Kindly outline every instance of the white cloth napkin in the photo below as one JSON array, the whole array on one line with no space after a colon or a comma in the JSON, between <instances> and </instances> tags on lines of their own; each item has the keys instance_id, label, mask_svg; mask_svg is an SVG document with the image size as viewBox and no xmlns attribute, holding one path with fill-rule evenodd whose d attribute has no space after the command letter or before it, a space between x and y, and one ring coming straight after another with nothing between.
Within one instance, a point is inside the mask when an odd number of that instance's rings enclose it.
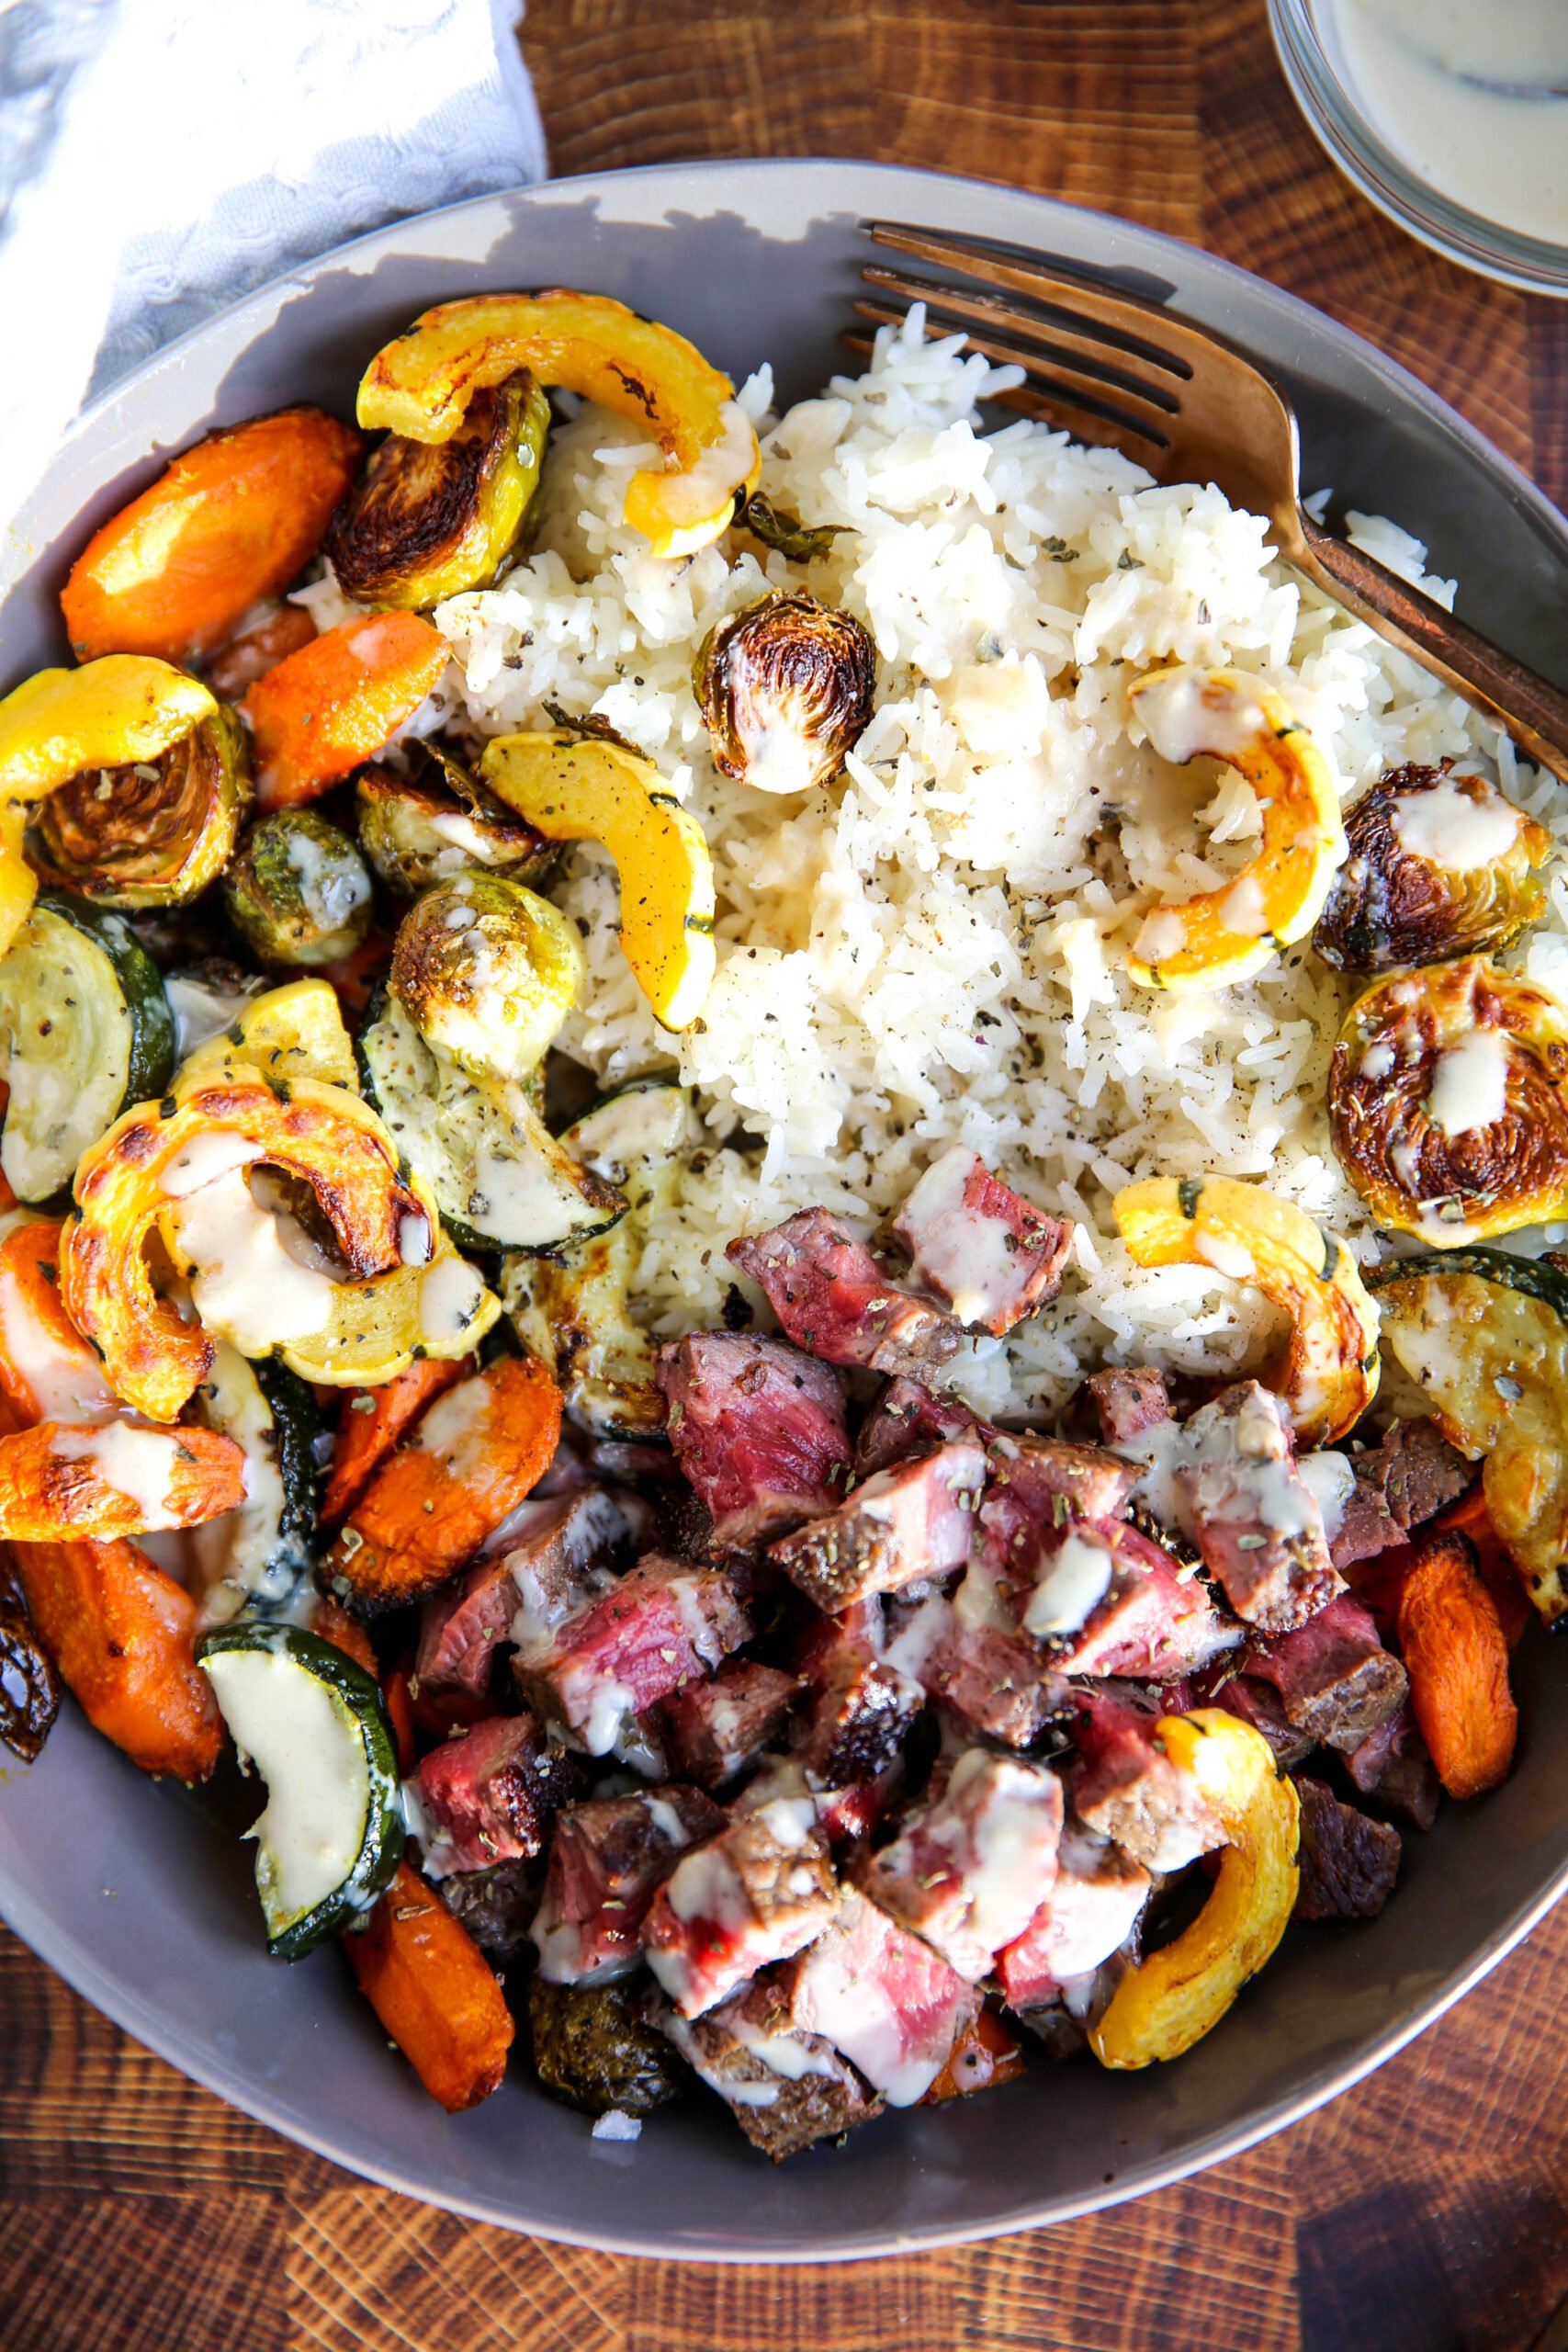
<instances>
[{"instance_id":1,"label":"white cloth napkin","mask_svg":"<svg viewBox=\"0 0 1568 2352\"><path fill-rule=\"evenodd\" d=\"M0 0L0 521L13 514L82 402L176 334L284 270L374 226L463 197L544 177L544 134L515 35L523 0Z\"/></svg>"}]
</instances>

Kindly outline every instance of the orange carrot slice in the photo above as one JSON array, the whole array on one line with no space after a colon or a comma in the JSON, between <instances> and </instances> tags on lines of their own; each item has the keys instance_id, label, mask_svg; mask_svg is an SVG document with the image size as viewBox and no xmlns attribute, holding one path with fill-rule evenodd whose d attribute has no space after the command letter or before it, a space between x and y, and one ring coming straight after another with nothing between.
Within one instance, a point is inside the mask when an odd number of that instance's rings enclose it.
<instances>
[{"instance_id":1,"label":"orange carrot slice","mask_svg":"<svg viewBox=\"0 0 1568 2352\"><path fill-rule=\"evenodd\" d=\"M449 654L446 641L430 623L411 613L392 612L355 619L327 632L281 662L250 687L242 707L253 729L253 755L259 805L266 811L311 799L386 746L392 734L415 711L440 678Z\"/></svg>"},{"instance_id":2,"label":"orange carrot slice","mask_svg":"<svg viewBox=\"0 0 1568 2352\"><path fill-rule=\"evenodd\" d=\"M1518 1727L1517 1709L1509 1686L1507 1647L1495 1603L1478 1572L1473 1550L1465 1537L1450 1532L1423 1541L1399 1593L1398 1631L1416 1720L1445 1791L1461 1800L1495 1788L1507 1776Z\"/></svg>"},{"instance_id":3,"label":"orange carrot slice","mask_svg":"<svg viewBox=\"0 0 1568 2352\"><path fill-rule=\"evenodd\" d=\"M288 585L315 553L360 460L361 435L317 408L291 408L213 433L177 458L152 485L96 532L72 569L61 603L73 649L82 662L110 652L148 653L185 664L222 642L252 605Z\"/></svg>"},{"instance_id":4,"label":"orange carrot slice","mask_svg":"<svg viewBox=\"0 0 1568 2352\"><path fill-rule=\"evenodd\" d=\"M340 1415L332 1465L319 1516L324 1525L335 1525L351 1510L378 1468L433 1400L472 1368L463 1361L418 1360L378 1388L351 1391Z\"/></svg>"},{"instance_id":5,"label":"orange carrot slice","mask_svg":"<svg viewBox=\"0 0 1568 2352\"><path fill-rule=\"evenodd\" d=\"M286 658L314 639L319 632L310 613L299 604L273 604L243 630L231 639L205 666L206 681L220 698L231 704L238 702L247 688Z\"/></svg>"},{"instance_id":6,"label":"orange carrot slice","mask_svg":"<svg viewBox=\"0 0 1568 2352\"><path fill-rule=\"evenodd\" d=\"M1520 1573L1493 1525L1480 1479L1467 1493L1439 1513L1430 1523L1431 1532L1462 1532L1475 1551L1479 1571L1497 1608L1508 1648L1511 1653L1536 1615Z\"/></svg>"},{"instance_id":7,"label":"orange carrot slice","mask_svg":"<svg viewBox=\"0 0 1568 2352\"><path fill-rule=\"evenodd\" d=\"M153 1430L124 1422L74 1427L47 1421L0 1440L0 1538L23 1543L65 1542L85 1536L106 1542L146 1532L194 1526L239 1508L246 1496L243 1450L231 1438L202 1429Z\"/></svg>"},{"instance_id":8,"label":"orange carrot slice","mask_svg":"<svg viewBox=\"0 0 1568 2352\"><path fill-rule=\"evenodd\" d=\"M11 1404L18 1421L29 1427L47 1418L69 1422L107 1418L118 1408L99 1359L67 1315L58 1283L62 1225L53 1219L23 1223L0 1240L0 1394Z\"/></svg>"},{"instance_id":9,"label":"orange carrot slice","mask_svg":"<svg viewBox=\"0 0 1568 2352\"><path fill-rule=\"evenodd\" d=\"M477 1945L418 1872L405 1861L361 1929L344 1933L342 1942L358 1983L386 2031L406 2055L427 2091L451 2113L479 2103L499 2086L515 2029L496 1977Z\"/></svg>"},{"instance_id":10,"label":"orange carrot slice","mask_svg":"<svg viewBox=\"0 0 1568 2352\"><path fill-rule=\"evenodd\" d=\"M958 2035L947 2064L927 2090L922 2103L934 2104L1018 2079L1025 2070L1021 2046L995 2012L982 2005L970 2025Z\"/></svg>"},{"instance_id":11,"label":"orange carrot slice","mask_svg":"<svg viewBox=\"0 0 1568 2352\"><path fill-rule=\"evenodd\" d=\"M311 1606L310 1630L350 1657L374 1680L380 1681L380 1670L374 1647L366 1628L328 1595L317 1595Z\"/></svg>"}]
</instances>

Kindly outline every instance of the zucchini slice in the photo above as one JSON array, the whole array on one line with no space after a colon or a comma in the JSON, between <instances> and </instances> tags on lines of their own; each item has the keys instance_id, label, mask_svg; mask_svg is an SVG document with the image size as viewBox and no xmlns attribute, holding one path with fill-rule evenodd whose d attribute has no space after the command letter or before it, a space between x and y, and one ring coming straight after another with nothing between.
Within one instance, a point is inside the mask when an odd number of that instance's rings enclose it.
<instances>
[{"instance_id":1,"label":"zucchini slice","mask_svg":"<svg viewBox=\"0 0 1568 2352\"><path fill-rule=\"evenodd\" d=\"M689 1097L683 1087L660 1075L634 1080L596 1103L559 1137L560 1147L594 1173L625 1189L627 1213L610 1229L564 1251L538 1257L507 1256L502 1270L502 1292L518 1334L529 1350L555 1366L568 1413L579 1425L601 1436L643 1438L663 1430L665 1412L652 1340L632 1318L629 1303L650 1220L670 1208L675 1197L690 1126Z\"/></svg>"},{"instance_id":2,"label":"zucchini slice","mask_svg":"<svg viewBox=\"0 0 1568 2352\"><path fill-rule=\"evenodd\" d=\"M1524 1577L1536 1608L1550 1624L1568 1617L1568 1280L1549 1265L1501 1250L1477 1248L1393 1261L1368 1277L1381 1312L1382 1336L1404 1371L1423 1387L1443 1434L1472 1457L1483 1456L1483 1492L1493 1526Z\"/></svg>"},{"instance_id":3,"label":"zucchini slice","mask_svg":"<svg viewBox=\"0 0 1568 2352\"><path fill-rule=\"evenodd\" d=\"M279 1623L250 1621L207 1634L197 1653L243 1761L253 1765L266 1783L268 1803L250 1833L257 1841L255 1873L272 1957L296 1961L368 1907L394 1875L405 1844L395 1746L377 1684L352 1658L317 1635Z\"/></svg>"},{"instance_id":4,"label":"zucchini slice","mask_svg":"<svg viewBox=\"0 0 1568 2352\"><path fill-rule=\"evenodd\" d=\"M464 1070L449 1054L427 1042L396 996L389 992L358 1043L369 1095L402 1152L434 1193L446 1227L461 1249L544 1250L608 1229L626 1211L623 1193L574 1158L570 1147L551 1136L536 1110L525 1080Z\"/></svg>"},{"instance_id":5,"label":"zucchini slice","mask_svg":"<svg viewBox=\"0 0 1568 2352\"><path fill-rule=\"evenodd\" d=\"M308 1577L315 1557L319 1478L314 1445L321 1420L310 1388L280 1361L250 1362L227 1341L218 1340L211 1366L197 1393L197 1405L203 1424L239 1442L245 1456L245 1500L239 1510L191 1531L191 1543L205 1582L201 1613L208 1626L226 1623L244 1611L266 1616L292 1606Z\"/></svg>"},{"instance_id":6,"label":"zucchini slice","mask_svg":"<svg viewBox=\"0 0 1568 2352\"><path fill-rule=\"evenodd\" d=\"M0 964L0 1076L10 1090L0 1148L0 1166L19 1200L42 1203L69 1186L82 1153L103 1135L127 1104L162 1095L175 1064L175 1025L161 975L121 916L53 895L40 896Z\"/></svg>"}]
</instances>

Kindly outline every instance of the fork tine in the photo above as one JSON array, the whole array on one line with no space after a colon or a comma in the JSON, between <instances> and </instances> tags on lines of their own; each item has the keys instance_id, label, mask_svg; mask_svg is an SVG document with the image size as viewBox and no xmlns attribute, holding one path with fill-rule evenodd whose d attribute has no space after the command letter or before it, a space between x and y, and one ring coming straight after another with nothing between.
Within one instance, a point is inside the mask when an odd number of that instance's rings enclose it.
<instances>
[{"instance_id":1,"label":"fork tine","mask_svg":"<svg viewBox=\"0 0 1568 2352\"><path fill-rule=\"evenodd\" d=\"M1151 446L1142 461L1157 473L1156 455L1168 447L1168 436L1156 428L1119 411L1100 394L1055 381L1039 372L1032 372L1027 384L995 395L996 403L1035 417L1087 444L1121 448L1130 436ZM875 348L871 335L846 333L840 338L848 349L869 356ZM969 346L1002 363L1005 356L972 334Z\"/></svg>"},{"instance_id":2,"label":"fork tine","mask_svg":"<svg viewBox=\"0 0 1568 2352\"><path fill-rule=\"evenodd\" d=\"M867 284L910 302L922 301L933 312L1038 345L1042 356L1100 381L1169 416L1179 413L1180 396L1166 384L1149 382L1121 362L1124 355L1096 335L1083 333L1066 314L1038 321L994 295L974 294L872 265L861 273Z\"/></svg>"},{"instance_id":3,"label":"fork tine","mask_svg":"<svg viewBox=\"0 0 1568 2352\"><path fill-rule=\"evenodd\" d=\"M1070 407L1117 427L1122 435L1133 435L1161 450L1169 447L1169 436L1161 426L1162 411L1152 402L1105 379L1101 374L1076 368L1068 355L1044 355L969 328L964 331L967 346L999 366L1017 366L1024 370L1031 390L1054 408ZM858 314L878 324L902 326L906 314L903 311L861 300L853 305ZM928 317L925 332L929 340L938 338L949 331ZM1015 397L1009 404L1022 405Z\"/></svg>"}]
</instances>

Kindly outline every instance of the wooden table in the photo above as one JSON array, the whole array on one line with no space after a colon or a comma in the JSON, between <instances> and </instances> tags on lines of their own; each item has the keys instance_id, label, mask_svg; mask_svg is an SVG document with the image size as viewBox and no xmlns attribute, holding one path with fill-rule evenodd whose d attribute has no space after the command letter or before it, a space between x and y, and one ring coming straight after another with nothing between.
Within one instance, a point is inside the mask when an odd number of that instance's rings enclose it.
<instances>
[{"instance_id":1,"label":"wooden table","mask_svg":"<svg viewBox=\"0 0 1568 2352\"><path fill-rule=\"evenodd\" d=\"M728 2271L626 2262L512 2238L359 2184L198 2091L97 2018L10 1938L0 1947L0 2352L1116 2352L1209 2344L1236 2352L1522 2352L1568 2285L1568 2046L1559 2027L1568 1912L1544 1926L1462 2008L1356 2093L1226 2168L1089 2222L955 2253L817 2270ZM1468 277L1404 237L1333 174L1293 112L1269 45L1261 0L531 0L524 37L559 173L707 154L849 153L990 176L1127 215L1226 254L1343 319L1425 378L1558 498L1568 494L1568 310Z\"/></svg>"}]
</instances>

